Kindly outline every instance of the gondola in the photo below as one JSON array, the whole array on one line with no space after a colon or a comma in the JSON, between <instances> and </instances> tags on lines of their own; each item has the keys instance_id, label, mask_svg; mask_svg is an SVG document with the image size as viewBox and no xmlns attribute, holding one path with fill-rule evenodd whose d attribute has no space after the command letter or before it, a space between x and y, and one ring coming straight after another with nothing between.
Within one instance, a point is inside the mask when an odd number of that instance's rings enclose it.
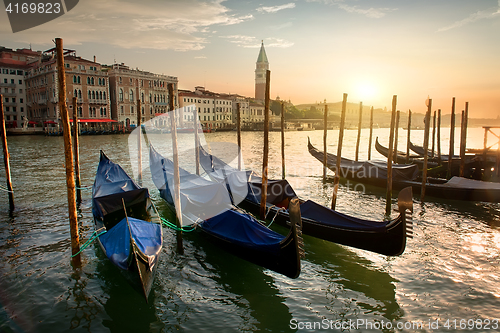
<instances>
[{"instance_id":1,"label":"gondola","mask_svg":"<svg viewBox=\"0 0 500 333\"><path fill-rule=\"evenodd\" d=\"M300 200L300 211L302 219L302 230L305 234L336 243L391 256L401 255L405 251L407 235L412 236L412 224L407 219L407 213L413 211L411 187L400 192L398 200L400 214L395 219L388 221L373 221L356 218L333 210L323 206L311 200ZM225 184L230 189L236 190L237 194L242 200L239 205L250 212L256 214L260 213L260 194L262 186L262 179L252 171L237 171L218 158L209 154L200 145L200 163L207 174L214 180ZM290 224L289 203L290 198L297 196L287 180L268 180L267 217L276 223L285 226ZM242 183L246 183L247 191L245 196L241 193Z\"/></svg>"},{"instance_id":2,"label":"gondola","mask_svg":"<svg viewBox=\"0 0 500 333\"><path fill-rule=\"evenodd\" d=\"M94 227L97 234L98 243L105 254L113 264L119 268L132 285L143 293L147 302L156 272L162 248L163 240L160 220L151 203L148 190L139 186L119 165L113 162L101 150L100 159L92 191L92 209L94 220Z\"/></svg>"},{"instance_id":3,"label":"gondola","mask_svg":"<svg viewBox=\"0 0 500 333\"><path fill-rule=\"evenodd\" d=\"M425 195L442 199L470 201L500 202L500 184L454 176L449 180L438 178L427 178ZM386 162L377 162L373 161L357 162L342 157L340 169L340 177L363 183L386 188L387 184L387 169ZM393 177L392 186L394 190L400 190L411 185L414 194L419 194L423 183L417 179L418 169L416 165L410 165L392 164ZM313 146L309 141L308 146L310 154L323 164L324 153ZM327 152L327 167L336 173L336 155Z\"/></svg>"},{"instance_id":4,"label":"gondola","mask_svg":"<svg viewBox=\"0 0 500 333\"><path fill-rule=\"evenodd\" d=\"M256 264L291 278L296 278L300 275L302 244L300 218L298 203L296 203L295 218L286 237L266 227L250 215L232 205L232 201L226 188L223 184L213 182L180 168L180 184L181 206L183 225L194 225L198 227L214 241L229 252ZM162 198L175 210L173 198L171 191L174 170L172 161L160 155L154 148L150 145L150 168L153 181L159 190Z\"/></svg>"},{"instance_id":5,"label":"gondola","mask_svg":"<svg viewBox=\"0 0 500 333\"><path fill-rule=\"evenodd\" d=\"M415 154L410 154L408 160L408 164L412 164L413 163L419 165L420 169L423 165L423 161L421 157L421 155ZM376 150L382 155L386 157L389 155L388 148L381 145L378 140L378 137L376 137L375 146ZM397 160L396 160L398 164L404 164L406 163L407 155L405 152L398 151L396 157L397 155ZM436 166L438 164L433 162L428 161L428 167Z\"/></svg>"}]
</instances>

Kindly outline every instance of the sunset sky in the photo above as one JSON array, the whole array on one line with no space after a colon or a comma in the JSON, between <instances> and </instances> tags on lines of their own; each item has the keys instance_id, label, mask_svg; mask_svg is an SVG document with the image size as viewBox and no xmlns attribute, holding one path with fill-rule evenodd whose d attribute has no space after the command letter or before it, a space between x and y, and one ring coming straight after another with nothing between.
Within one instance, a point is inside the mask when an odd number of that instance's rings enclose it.
<instances>
[{"instance_id":1,"label":"sunset sky","mask_svg":"<svg viewBox=\"0 0 500 333\"><path fill-rule=\"evenodd\" d=\"M347 100L389 109L393 95L398 95L398 110L423 112L428 94L433 100L433 109L441 108L445 114L450 112L452 97L456 97L458 112L468 100L470 116L496 118L500 113L500 0L425 0L421 1L369 0L225 1L178 0L174 1L83 0L66 15L40 26L13 35L5 11L0 14L0 45L13 48L29 47L30 42L34 50L45 50L53 46L52 39L62 37L66 48L76 49L78 55L91 60L95 54L99 63L111 64L115 61L139 69L176 76L182 89L192 89L198 85L205 85L208 90L254 96L254 71L261 40L264 42L271 69L271 96L289 99L295 104L323 101L336 102L342 100L342 93L349 93Z\"/></svg>"}]
</instances>

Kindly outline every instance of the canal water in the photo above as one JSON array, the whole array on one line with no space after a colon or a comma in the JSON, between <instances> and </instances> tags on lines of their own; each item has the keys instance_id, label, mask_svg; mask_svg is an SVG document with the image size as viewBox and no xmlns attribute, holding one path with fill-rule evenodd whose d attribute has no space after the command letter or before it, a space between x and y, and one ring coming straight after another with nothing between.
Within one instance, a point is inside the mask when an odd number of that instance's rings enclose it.
<instances>
[{"instance_id":1,"label":"canal water","mask_svg":"<svg viewBox=\"0 0 500 333\"><path fill-rule=\"evenodd\" d=\"M8 138L16 208L13 214L9 215L7 194L0 191L0 332L295 332L323 331L442 332L467 330L480 332L500 330L500 205L496 203L460 202L428 197L425 204L414 198L414 239L409 240L405 253L399 257L388 257L304 236L306 257L302 262L302 272L298 279L290 279L242 260L218 248L198 233L185 234L185 254L179 255L176 251L174 231L164 228L164 249L148 304L127 282L107 259L95 243L83 251L81 267L72 267L62 137L23 136ZM287 178L300 197L311 199L328 206L332 196L332 182L322 182L322 165L307 152L307 136L316 147L322 149L323 131L285 132ZM80 156L83 185L93 184L100 148L132 174L127 135L81 136ZM337 209L346 214L382 221L385 211L385 192L373 187L343 187L339 190ZM243 132L242 149L246 167L261 171L263 132ZM92 233L91 191L86 190L79 211L80 238L85 241ZM272 177L281 178L280 133L273 131L270 135L270 172ZM172 218L171 212L162 201L147 169L142 177L163 217ZM349 130L345 132L343 156L354 158L357 131ZM236 142L236 132L205 134L207 142ZM483 142L483 129L469 128L469 147L481 148ZM338 130L329 130L328 151L336 153ZM362 131L360 159L367 158L368 129ZM387 145L389 129L375 129L374 133L383 145ZM422 131L411 131L414 144L422 144ZM406 131L400 129L399 150L405 150ZM443 129L443 152L448 150L447 129ZM373 149L372 158L383 158ZM3 167L0 182L5 187Z\"/></svg>"}]
</instances>

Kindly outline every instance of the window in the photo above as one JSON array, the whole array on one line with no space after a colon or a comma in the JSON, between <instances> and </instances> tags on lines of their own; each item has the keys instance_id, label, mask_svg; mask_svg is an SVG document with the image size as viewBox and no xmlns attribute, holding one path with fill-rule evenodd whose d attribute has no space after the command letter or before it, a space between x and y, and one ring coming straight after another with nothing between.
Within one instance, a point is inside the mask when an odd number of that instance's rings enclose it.
<instances>
[{"instance_id":1,"label":"window","mask_svg":"<svg viewBox=\"0 0 500 333\"><path fill-rule=\"evenodd\" d=\"M82 93L80 89L78 92L78 98L82 99L80 98L82 98Z\"/></svg>"},{"instance_id":2,"label":"window","mask_svg":"<svg viewBox=\"0 0 500 333\"><path fill-rule=\"evenodd\" d=\"M123 90L124 89L120 88L119 93L119 101L123 102L124 97Z\"/></svg>"},{"instance_id":3,"label":"window","mask_svg":"<svg viewBox=\"0 0 500 333\"><path fill-rule=\"evenodd\" d=\"M81 84L81 78L79 75L77 78L77 83L80 84Z\"/></svg>"},{"instance_id":4,"label":"window","mask_svg":"<svg viewBox=\"0 0 500 333\"><path fill-rule=\"evenodd\" d=\"M15 84L14 79L11 79L11 84Z\"/></svg>"},{"instance_id":5,"label":"window","mask_svg":"<svg viewBox=\"0 0 500 333\"><path fill-rule=\"evenodd\" d=\"M87 84L90 85L90 77L87 77Z\"/></svg>"},{"instance_id":6,"label":"window","mask_svg":"<svg viewBox=\"0 0 500 333\"><path fill-rule=\"evenodd\" d=\"M121 115L124 115L124 106L122 106L120 107Z\"/></svg>"},{"instance_id":7,"label":"window","mask_svg":"<svg viewBox=\"0 0 500 333\"><path fill-rule=\"evenodd\" d=\"M4 74L8 74L9 73L8 69L2 69L2 73Z\"/></svg>"},{"instance_id":8,"label":"window","mask_svg":"<svg viewBox=\"0 0 500 333\"><path fill-rule=\"evenodd\" d=\"M22 84L22 80L19 80L18 83L21 84Z\"/></svg>"},{"instance_id":9,"label":"window","mask_svg":"<svg viewBox=\"0 0 500 333\"><path fill-rule=\"evenodd\" d=\"M92 77L91 80L91 85L94 85L95 84L94 77Z\"/></svg>"},{"instance_id":10,"label":"window","mask_svg":"<svg viewBox=\"0 0 500 333\"><path fill-rule=\"evenodd\" d=\"M73 77L73 83L76 83L77 81L77 79L75 75Z\"/></svg>"},{"instance_id":11,"label":"window","mask_svg":"<svg viewBox=\"0 0 500 333\"><path fill-rule=\"evenodd\" d=\"M20 103L23 103L23 98L20 98Z\"/></svg>"},{"instance_id":12,"label":"window","mask_svg":"<svg viewBox=\"0 0 500 333\"><path fill-rule=\"evenodd\" d=\"M20 108L21 112L24 112L24 107L22 107Z\"/></svg>"},{"instance_id":13,"label":"window","mask_svg":"<svg viewBox=\"0 0 500 333\"><path fill-rule=\"evenodd\" d=\"M134 100L134 94L132 88L129 93L129 100L132 101Z\"/></svg>"},{"instance_id":14,"label":"window","mask_svg":"<svg viewBox=\"0 0 500 333\"><path fill-rule=\"evenodd\" d=\"M103 92L103 99L106 100L106 92Z\"/></svg>"},{"instance_id":15,"label":"window","mask_svg":"<svg viewBox=\"0 0 500 333\"><path fill-rule=\"evenodd\" d=\"M122 77L119 77L119 82L121 85L122 81Z\"/></svg>"},{"instance_id":16,"label":"window","mask_svg":"<svg viewBox=\"0 0 500 333\"><path fill-rule=\"evenodd\" d=\"M10 73L11 75L15 75L16 74L16 70L12 69L10 69Z\"/></svg>"},{"instance_id":17,"label":"window","mask_svg":"<svg viewBox=\"0 0 500 333\"><path fill-rule=\"evenodd\" d=\"M135 113L134 112L134 108L135 107L131 106L131 114Z\"/></svg>"}]
</instances>

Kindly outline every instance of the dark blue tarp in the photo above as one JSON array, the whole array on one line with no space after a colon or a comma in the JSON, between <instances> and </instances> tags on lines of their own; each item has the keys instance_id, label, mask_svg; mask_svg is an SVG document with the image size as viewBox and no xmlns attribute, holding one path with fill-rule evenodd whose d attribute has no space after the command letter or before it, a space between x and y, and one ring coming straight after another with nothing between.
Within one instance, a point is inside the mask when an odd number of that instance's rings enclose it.
<instances>
[{"instance_id":1,"label":"dark blue tarp","mask_svg":"<svg viewBox=\"0 0 500 333\"><path fill-rule=\"evenodd\" d=\"M333 210L318 204L310 200L308 200L300 205L300 210L302 218L306 218L320 222L324 224L356 230L371 230L376 231L380 229L379 231L384 231L388 222L377 222L355 218Z\"/></svg>"},{"instance_id":2,"label":"dark blue tarp","mask_svg":"<svg viewBox=\"0 0 500 333\"><path fill-rule=\"evenodd\" d=\"M102 235L99 238L105 250L107 257L117 266L125 270L129 269L128 260L131 248L129 228L127 224L127 219L124 218L112 228ZM160 225L129 217L128 219L133 238L141 252L148 257L150 268L154 265L158 253L161 249L162 245L162 231Z\"/></svg>"},{"instance_id":3,"label":"dark blue tarp","mask_svg":"<svg viewBox=\"0 0 500 333\"><path fill-rule=\"evenodd\" d=\"M280 250L280 243L285 237L273 231L262 225L248 214L243 214L233 210L229 210L219 215L209 219L201 224L203 230L217 237L237 245L256 250L268 252L274 254L278 254Z\"/></svg>"},{"instance_id":4,"label":"dark blue tarp","mask_svg":"<svg viewBox=\"0 0 500 333\"><path fill-rule=\"evenodd\" d=\"M128 206L142 202L149 198L149 193L146 188L142 188L134 181L130 177L119 165L109 160L105 154L101 152L101 157L99 163L93 188L93 215L102 219L108 214L123 209L121 197L125 200L125 204Z\"/></svg>"},{"instance_id":5,"label":"dark blue tarp","mask_svg":"<svg viewBox=\"0 0 500 333\"><path fill-rule=\"evenodd\" d=\"M266 202L276 205L285 200L293 198L297 196L293 189L287 180L268 180ZM200 163L205 171L208 173L214 173L218 170L225 170L226 175L235 172L239 172L217 157L207 153L205 149L201 146L199 147L200 155ZM262 190L262 178L254 172L250 170L246 170L248 191L245 199L256 203L260 203ZM218 179L218 181L223 181L222 179Z\"/></svg>"}]
</instances>

